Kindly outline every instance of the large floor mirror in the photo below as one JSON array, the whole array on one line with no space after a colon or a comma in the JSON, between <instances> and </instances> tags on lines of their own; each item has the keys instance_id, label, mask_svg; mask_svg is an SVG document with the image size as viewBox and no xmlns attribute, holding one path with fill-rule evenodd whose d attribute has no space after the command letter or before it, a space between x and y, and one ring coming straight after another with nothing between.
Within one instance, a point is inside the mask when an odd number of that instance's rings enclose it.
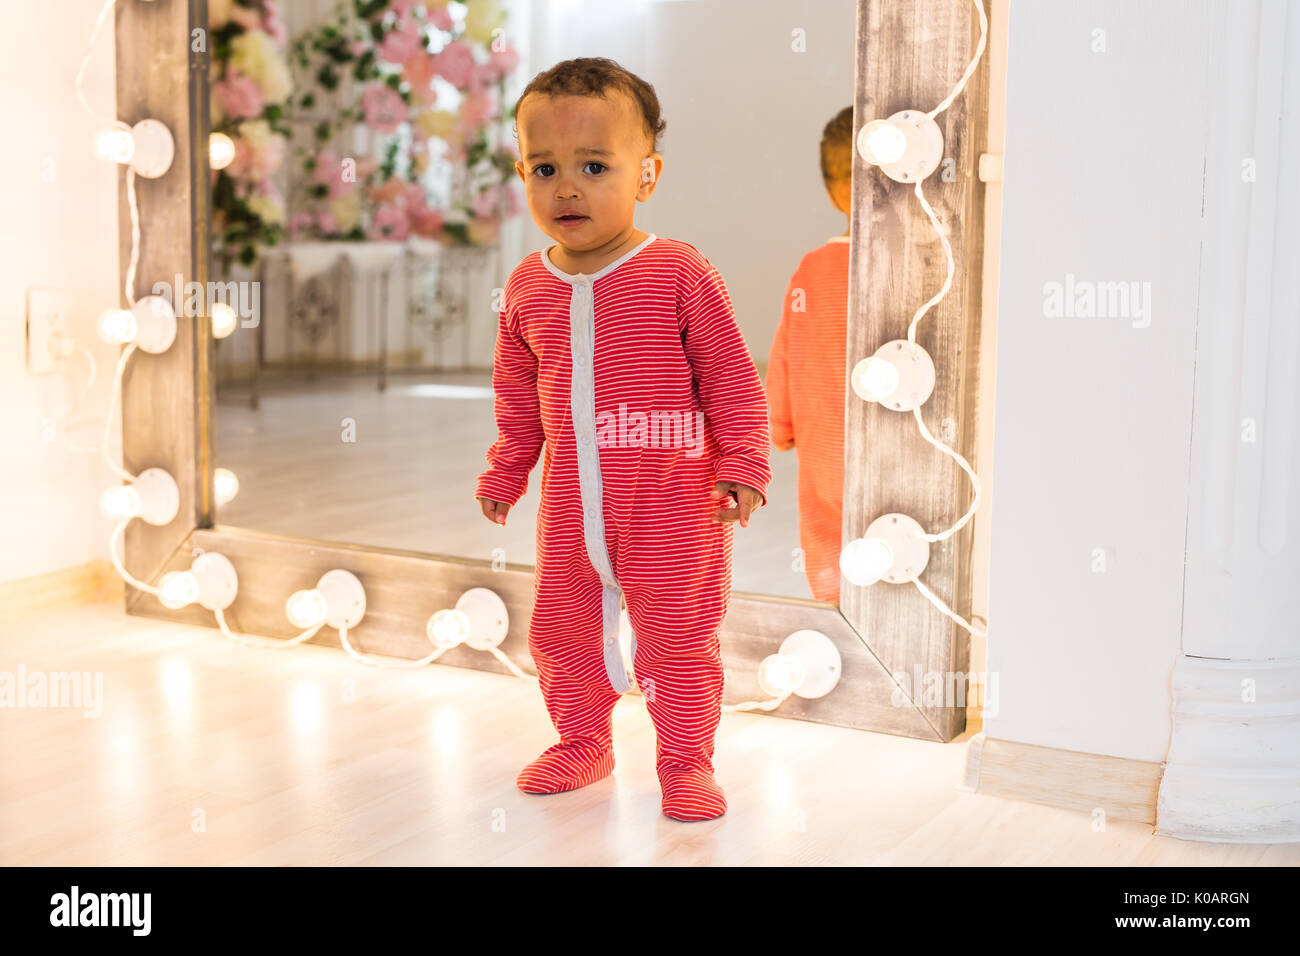
<instances>
[{"instance_id":1,"label":"large floor mirror","mask_svg":"<svg viewBox=\"0 0 1300 956\"><path fill-rule=\"evenodd\" d=\"M820 0L792 7L771 0L608 3L597 0L497 0L489 5L300 0L269 13L257 0L189 0L166 11L119 7L118 57L167 43L168 28L207 24L210 49L173 51L191 65L189 104L167 103L163 79L120 81L122 112L171 113L178 127L178 166L190 165L189 216L175 209L174 236L194 257L156 246L145 250L141 268L206 273L208 282L255 291L255 303L181 332L182 354L135 373L123 402L128 449L156 458L176 457L189 537L153 542L149 528L127 534L128 554L180 568L199 550L220 550L240 568L240 596L227 618L246 631L285 637L284 599L331 567L348 566L366 581L369 615L353 636L369 652L421 658L429 604L447 606L467 587L494 587L511 610L510 637L501 648L524 669L540 467L505 527L487 524L472 494L495 434L491 366L501 286L519 260L552 244L530 218L513 165L514 129L507 112L532 75L571 56L608 56L652 83L662 103L664 171L652 200L638 210L638 229L691 242L721 270L752 357L769 388L791 368L802 376L791 398L802 445L775 419L768 503L735 538L732 605L724 638L729 700L758 697L757 665L797 629L826 633L844 657L841 687L822 700L792 698L773 714L944 740L964 726L960 708L924 702L893 675L921 661L927 670L962 670L965 636L924 606L899 614L896 592L840 597L842 531L859 536L866 525L867 430L847 388L849 367L880 344L884 309L868 286L866 241L875 223L874 254L929 225L910 210L880 230L882 205L907 202L911 189L884 190L856 157L855 136L864 118L941 96L969 57L980 28L963 0L925 0L947 9L943 77L894 63L897 92L884 98L879 51L911 29L902 14L872 0ZM960 204L953 221L979 243L975 167L981 130L954 134L947 154L970 183L934 198ZM948 598L968 610L968 533L935 562ZM811 298L818 310L840 302L840 327L824 326L820 339L790 342L785 321ZM935 341L975 341L960 304L977 300L979 277L964 274ZM959 482L942 463L926 464L953 489L946 504L928 492L934 525L964 509ZM939 383L942 414L961 416L968 386L960 369ZM195 417L166 432L158 396L194 397ZM941 261L922 276L915 261L897 291L942 282ZM205 619L193 610L171 612L128 592L133 612ZM501 670L498 662L465 652L440 662ZM975 122L960 100L944 117L945 129ZM894 618L897 628L866 634L870 614ZM974 120L982 118L981 71L971 85ZM958 250L960 268L979 260Z\"/></svg>"}]
</instances>

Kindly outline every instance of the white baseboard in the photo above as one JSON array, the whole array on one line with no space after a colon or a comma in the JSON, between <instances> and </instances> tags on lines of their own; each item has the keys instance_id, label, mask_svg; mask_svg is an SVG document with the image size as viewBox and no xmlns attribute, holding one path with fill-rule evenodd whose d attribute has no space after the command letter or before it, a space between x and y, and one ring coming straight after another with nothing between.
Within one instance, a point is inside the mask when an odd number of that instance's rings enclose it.
<instances>
[{"instance_id":1,"label":"white baseboard","mask_svg":"<svg viewBox=\"0 0 1300 956\"><path fill-rule=\"evenodd\" d=\"M1157 834L1189 840L1236 843L1300 843L1300 660L1230 661L1180 657L1173 672L1173 735L1157 807Z\"/></svg>"}]
</instances>

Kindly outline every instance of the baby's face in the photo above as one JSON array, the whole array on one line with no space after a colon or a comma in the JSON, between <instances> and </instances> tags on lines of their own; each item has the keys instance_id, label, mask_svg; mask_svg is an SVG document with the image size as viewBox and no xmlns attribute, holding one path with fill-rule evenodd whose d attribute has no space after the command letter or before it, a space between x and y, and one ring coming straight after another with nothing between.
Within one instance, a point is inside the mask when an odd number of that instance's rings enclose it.
<instances>
[{"instance_id":1,"label":"baby's face","mask_svg":"<svg viewBox=\"0 0 1300 956\"><path fill-rule=\"evenodd\" d=\"M568 95L555 96L528 94L516 115L522 159L515 166L524 183L530 214L543 232L568 249L582 251L597 248L631 227L636 201L645 201L653 191L662 160L652 152L641 116L631 97L618 90L601 97Z\"/></svg>"}]
</instances>

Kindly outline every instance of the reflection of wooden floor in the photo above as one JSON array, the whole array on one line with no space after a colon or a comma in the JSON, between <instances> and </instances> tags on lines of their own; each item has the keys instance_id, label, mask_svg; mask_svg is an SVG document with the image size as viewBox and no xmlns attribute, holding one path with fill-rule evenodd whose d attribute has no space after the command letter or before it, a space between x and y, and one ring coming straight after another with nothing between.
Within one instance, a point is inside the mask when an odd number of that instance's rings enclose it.
<instances>
[{"instance_id":1,"label":"reflection of wooden floor","mask_svg":"<svg viewBox=\"0 0 1300 956\"><path fill-rule=\"evenodd\" d=\"M223 389L216 407L214 433L215 466L230 468L240 479L239 497L217 512L217 523L278 534L490 560L498 547L505 562L527 565L535 564L535 523L541 471L540 459L531 476L527 495L512 509L504 528L485 520L473 495L476 476L486 467L485 454L496 437L489 373L443 373L436 384L481 390L474 398L433 397L416 392L430 377L392 376L386 393L377 392L374 376L320 376L314 381L265 381L260 409L249 409L242 389ZM797 548L796 463L793 453L772 452L773 478L766 507L757 512L749 528L736 528L733 580L735 590L811 598L804 572L792 570L792 549ZM344 419L355 420L355 443L343 442Z\"/></svg>"},{"instance_id":2,"label":"reflection of wooden floor","mask_svg":"<svg viewBox=\"0 0 1300 956\"><path fill-rule=\"evenodd\" d=\"M84 605L0 622L7 671L102 672L104 701L99 718L71 708L7 708L0 740L0 865L620 865L990 865L1297 865L1300 846L1203 844L1153 836L1148 825L1114 820L1098 835L1088 814L958 791L969 732L948 745L755 714L723 714L714 762L730 811L718 820L683 825L661 815L654 768L655 734L639 697L627 696L614 709L616 769L612 777L569 793L533 797L515 789L515 775L555 737L536 686L516 678L436 664L413 671L380 671L357 663L339 650L309 645L286 651L238 647L212 629L124 615L120 596L115 604Z\"/></svg>"}]
</instances>

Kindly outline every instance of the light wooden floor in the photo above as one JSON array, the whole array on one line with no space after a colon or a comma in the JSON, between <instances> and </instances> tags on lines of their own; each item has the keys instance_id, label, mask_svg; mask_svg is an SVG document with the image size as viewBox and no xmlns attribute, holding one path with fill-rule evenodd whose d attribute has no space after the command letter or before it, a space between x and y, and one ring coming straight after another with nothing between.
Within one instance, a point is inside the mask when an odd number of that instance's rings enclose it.
<instances>
[{"instance_id":1,"label":"light wooden floor","mask_svg":"<svg viewBox=\"0 0 1300 956\"><path fill-rule=\"evenodd\" d=\"M91 671L103 674L102 716L88 717L73 709L0 708L0 865L650 864L665 865L977 864L1204 865L1300 863L1300 847L1236 847L1154 838L1148 826L1120 822L1094 834L1089 815L957 791L966 739L943 745L753 714L724 715L714 760L731 809L724 818L703 823L679 824L660 814L652 728L638 698L628 696L616 709L616 776L567 794L529 797L513 786L518 768L555 740L535 685L514 678L438 665L415 671L382 671L360 665L336 649L314 647L277 651L238 647L215 631L129 616L104 603L0 620L0 671Z\"/></svg>"}]
</instances>

